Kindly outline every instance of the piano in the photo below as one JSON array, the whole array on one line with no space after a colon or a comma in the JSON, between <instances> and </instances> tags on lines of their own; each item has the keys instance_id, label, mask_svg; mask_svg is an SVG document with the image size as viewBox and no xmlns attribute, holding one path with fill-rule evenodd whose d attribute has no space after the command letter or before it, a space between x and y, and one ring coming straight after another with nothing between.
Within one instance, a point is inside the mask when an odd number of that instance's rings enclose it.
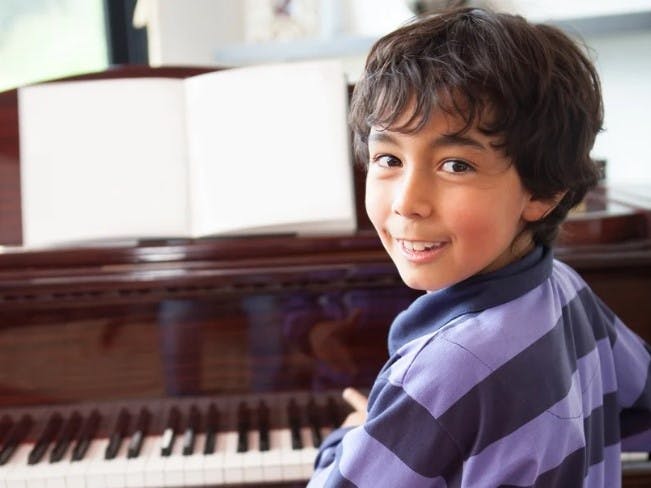
<instances>
[{"instance_id":1,"label":"piano","mask_svg":"<svg viewBox=\"0 0 651 488\"><path fill-rule=\"evenodd\" d=\"M348 413L339 393L345 385L368 389L386 357L386 333L394 316L420 294L403 285L363 212L363 173L355 172L359 230L354 235L301 238L283 236L201 239L142 240L46 249L21 248L20 175L16 90L0 93L0 246L0 375L0 487L239 486L304 487L320 442ZM575 268L627 324L651 343L651 186L603 186L592 192L566 224L554 254ZM185 77L211 70L207 68L156 68L129 66L83 77L156 76ZM651 486L651 466L645 454L622 458L625 487Z\"/></svg>"}]
</instances>

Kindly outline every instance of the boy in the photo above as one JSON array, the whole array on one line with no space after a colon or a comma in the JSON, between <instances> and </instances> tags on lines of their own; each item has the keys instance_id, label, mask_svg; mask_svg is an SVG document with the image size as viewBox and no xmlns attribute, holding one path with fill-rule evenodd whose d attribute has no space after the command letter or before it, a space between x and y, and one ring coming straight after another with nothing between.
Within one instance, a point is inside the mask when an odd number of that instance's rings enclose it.
<instances>
[{"instance_id":1,"label":"boy","mask_svg":"<svg viewBox=\"0 0 651 488\"><path fill-rule=\"evenodd\" d=\"M651 451L651 391L648 374L651 359L644 343L618 320L571 269L553 259L550 247L568 210L580 202L599 175L588 154L603 121L599 79L589 60L562 32L549 26L530 24L520 17L474 9L459 9L413 22L379 40L372 49L350 107L357 156L367 163L366 205L369 217L407 286L428 291L397 317L389 330L389 358L370 391L367 411L355 414L364 425L336 430L322 445L310 486L409 487L577 486L614 488L621 485L620 449ZM344 393L362 408L366 400L349 391Z\"/></svg>"}]
</instances>

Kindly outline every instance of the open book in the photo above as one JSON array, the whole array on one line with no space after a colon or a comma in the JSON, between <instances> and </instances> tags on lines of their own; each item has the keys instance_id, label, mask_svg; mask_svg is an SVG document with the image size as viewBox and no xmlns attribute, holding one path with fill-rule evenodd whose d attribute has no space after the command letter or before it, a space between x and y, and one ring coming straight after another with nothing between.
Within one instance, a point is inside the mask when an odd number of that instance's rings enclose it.
<instances>
[{"instance_id":1,"label":"open book","mask_svg":"<svg viewBox=\"0 0 651 488\"><path fill-rule=\"evenodd\" d=\"M131 78L54 82L19 89L19 115L23 238L27 246L65 243L83 240L159 238L281 233L314 234L342 234L356 230L353 176L346 120L347 84L339 61L315 61L229 69L182 79L158 78Z\"/></svg>"}]
</instances>

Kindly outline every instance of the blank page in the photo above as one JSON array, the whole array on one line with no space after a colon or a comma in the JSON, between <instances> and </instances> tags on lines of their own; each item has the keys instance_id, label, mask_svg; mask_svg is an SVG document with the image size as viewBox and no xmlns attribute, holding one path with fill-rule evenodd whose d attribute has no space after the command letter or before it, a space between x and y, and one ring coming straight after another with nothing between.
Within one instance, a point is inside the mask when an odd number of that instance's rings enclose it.
<instances>
[{"instance_id":1,"label":"blank page","mask_svg":"<svg viewBox=\"0 0 651 488\"><path fill-rule=\"evenodd\" d=\"M346 116L347 106L347 86L340 63L335 61L310 62L267 65L214 72L187 79L187 104L193 225L195 235L232 233L289 232L318 234L353 232L356 226L353 181Z\"/></svg>"},{"instance_id":2,"label":"blank page","mask_svg":"<svg viewBox=\"0 0 651 488\"><path fill-rule=\"evenodd\" d=\"M187 158L185 130L183 84L181 80L151 78L57 82L19 89L19 110L23 228L25 245L55 244L81 240L157 237L185 235L189 233L187 182Z\"/></svg>"}]
</instances>

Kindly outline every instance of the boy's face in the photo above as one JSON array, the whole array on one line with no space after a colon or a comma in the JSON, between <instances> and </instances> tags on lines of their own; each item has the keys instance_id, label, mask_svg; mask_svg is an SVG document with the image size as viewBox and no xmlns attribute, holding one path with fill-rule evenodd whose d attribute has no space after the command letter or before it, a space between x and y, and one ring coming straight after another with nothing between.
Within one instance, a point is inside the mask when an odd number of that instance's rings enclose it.
<instances>
[{"instance_id":1,"label":"boy's face","mask_svg":"<svg viewBox=\"0 0 651 488\"><path fill-rule=\"evenodd\" d=\"M493 140L474 128L460 136L451 136L464 125L461 119L436 110L426 126L417 133L407 134L376 127L371 128L369 136L369 165L366 183L366 210L373 224L405 283L412 288L433 291L449 286L476 274L497 269L517 259L531 244L528 239L523 247L513 246L526 221L537 217L538 207L522 184L514 165L499 151L490 146ZM404 121L397 120L397 128Z\"/></svg>"}]
</instances>

